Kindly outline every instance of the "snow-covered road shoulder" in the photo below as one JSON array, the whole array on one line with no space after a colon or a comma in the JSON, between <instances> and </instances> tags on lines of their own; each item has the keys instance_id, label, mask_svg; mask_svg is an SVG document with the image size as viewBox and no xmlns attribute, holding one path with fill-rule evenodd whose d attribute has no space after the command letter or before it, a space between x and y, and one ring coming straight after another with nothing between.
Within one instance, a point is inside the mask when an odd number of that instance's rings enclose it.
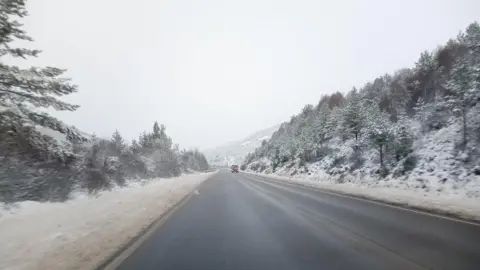
<instances>
[{"instance_id":1,"label":"snow-covered road shoulder","mask_svg":"<svg viewBox=\"0 0 480 270\"><path fill-rule=\"evenodd\" d=\"M285 177L276 175L250 172L244 172L246 173L283 181L307 187L310 187L332 192L364 198L371 200L384 202L390 204L426 211L473 221L480 222L480 204L478 198L469 198L456 194L440 194L423 192L418 190L403 190L394 188L382 187L369 187L353 183L347 183L341 184L319 181L312 178L303 178Z\"/></svg>"},{"instance_id":2,"label":"snow-covered road shoulder","mask_svg":"<svg viewBox=\"0 0 480 270\"><path fill-rule=\"evenodd\" d=\"M18 270L43 269L94 269L135 237L170 208L193 191L203 182L215 173L205 173L206 174L185 175L178 178L153 180L144 185L132 184L128 187L115 189L111 191L102 193L96 197L78 196L73 200L63 203L47 203L25 202L19 204L13 210L0 209L0 237L2 244L0 248L0 269Z\"/></svg>"}]
</instances>

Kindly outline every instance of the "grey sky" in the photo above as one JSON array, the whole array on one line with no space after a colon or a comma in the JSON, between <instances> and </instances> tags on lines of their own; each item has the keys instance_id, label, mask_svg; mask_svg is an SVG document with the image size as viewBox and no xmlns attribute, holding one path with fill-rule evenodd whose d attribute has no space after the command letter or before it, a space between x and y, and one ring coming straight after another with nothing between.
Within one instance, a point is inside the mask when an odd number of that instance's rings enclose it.
<instances>
[{"instance_id":1,"label":"grey sky","mask_svg":"<svg viewBox=\"0 0 480 270\"><path fill-rule=\"evenodd\" d=\"M134 138L157 120L167 126L167 132L183 147L212 147L287 120L307 103L316 103L322 94L339 90L345 92L354 85L359 86L379 75L413 65L421 51L433 49L458 33L474 20L480 20L480 0L414 0L328 1L308 0L271 1L249 0L236 1L214 0L135 0L29 0L30 17L26 21L26 29L36 41L34 47L44 50L36 64L58 66L69 70L68 74L81 89L67 100L82 106L77 112L57 114L60 118L84 131L108 137L117 127L127 139Z\"/></svg>"}]
</instances>

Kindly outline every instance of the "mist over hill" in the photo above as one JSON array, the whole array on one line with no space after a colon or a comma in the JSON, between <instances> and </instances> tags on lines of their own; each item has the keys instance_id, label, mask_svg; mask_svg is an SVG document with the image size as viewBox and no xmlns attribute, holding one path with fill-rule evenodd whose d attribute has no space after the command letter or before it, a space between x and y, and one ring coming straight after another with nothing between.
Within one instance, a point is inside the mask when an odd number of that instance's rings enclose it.
<instances>
[{"instance_id":1,"label":"mist over hill","mask_svg":"<svg viewBox=\"0 0 480 270\"><path fill-rule=\"evenodd\" d=\"M280 125L276 125L269 128L258 131L250 135L243 139L234 141L220 146L218 147L205 150L204 152L208 160L211 165L222 166L229 165L235 163L240 164L243 160L247 154L252 152L258 147L262 145L262 141L270 139L271 135L276 131L277 131Z\"/></svg>"}]
</instances>

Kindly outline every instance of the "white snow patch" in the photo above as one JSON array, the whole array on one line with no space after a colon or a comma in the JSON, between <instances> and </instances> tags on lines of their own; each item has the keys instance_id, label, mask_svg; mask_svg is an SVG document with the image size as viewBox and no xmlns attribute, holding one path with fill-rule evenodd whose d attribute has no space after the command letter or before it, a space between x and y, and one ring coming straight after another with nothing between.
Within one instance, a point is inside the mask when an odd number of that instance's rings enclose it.
<instances>
[{"instance_id":1,"label":"white snow patch","mask_svg":"<svg viewBox=\"0 0 480 270\"><path fill-rule=\"evenodd\" d=\"M258 141L261 141L266 140L270 138L270 136L264 136L260 138L258 138Z\"/></svg>"},{"instance_id":2,"label":"white snow patch","mask_svg":"<svg viewBox=\"0 0 480 270\"><path fill-rule=\"evenodd\" d=\"M214 173L187 175L170 179L156 179L145 184L133 183L125 188L117 188L107 192L103 192L94 198L78 193L73 200L62 203L51 203L23 202L10 207L0 207L0 269L11 270L50 269L95 269L102 262L159 217L163 213L182 198L194 190Z\"/></svg>"}]
</instances>

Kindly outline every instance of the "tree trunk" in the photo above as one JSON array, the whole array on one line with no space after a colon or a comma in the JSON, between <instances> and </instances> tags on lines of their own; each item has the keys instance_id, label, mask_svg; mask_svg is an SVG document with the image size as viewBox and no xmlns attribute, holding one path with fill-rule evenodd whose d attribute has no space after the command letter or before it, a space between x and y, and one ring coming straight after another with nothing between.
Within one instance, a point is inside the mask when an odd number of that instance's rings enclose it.
<instances>
[{"instance_id":1,"label":"tree trunk","mask_svg":"<svg viewBox=\"0 0 480 270\"><path fill-rule=\"evenodd\" d=\"M380 164L383 169L383 145L381 145L379 146L380 160Z\"/></svg>"},{"instance_id":2,"label":"tree trunk","mask_svg":"<svg viewBox=\"0 0 480 270\"><path fill-rule=\"evenodd\" d=\"M463 146L465 147L467 144L467 122L466 109L464 108L462 108L462 116L463 132Z\"/></svg>"}]
</instances>

